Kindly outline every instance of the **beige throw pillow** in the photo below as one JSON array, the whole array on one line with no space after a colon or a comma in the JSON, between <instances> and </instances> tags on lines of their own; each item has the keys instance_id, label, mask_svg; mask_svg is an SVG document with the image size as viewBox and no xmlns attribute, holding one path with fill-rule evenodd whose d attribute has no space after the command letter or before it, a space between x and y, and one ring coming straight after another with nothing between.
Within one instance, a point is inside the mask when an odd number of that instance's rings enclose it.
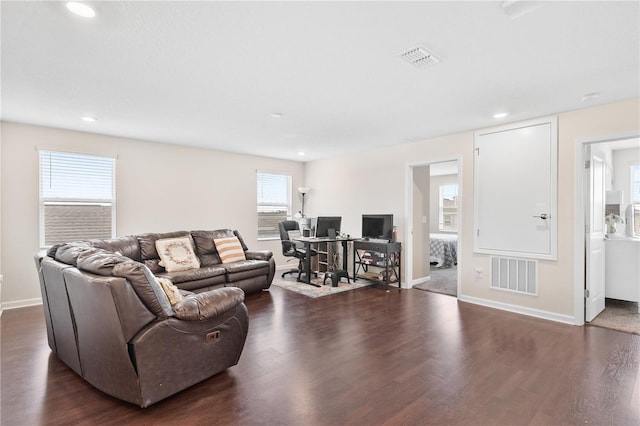
<instances>
[{"instance_id":1,"label":"beige throw pillow","mask_svg":"<svg viewBox=\"0 0 640 426\"><path fill-rule=\"evenodd\" d=\"M169 272L181 271L198 268L200 267L200 262L193 249L190 238L185 237L180 238L158 239L156 242L156 248L161 260L161 265Z\"/></svg>"},{"instance_id":2,"label":"beige throw pillow","mask_svg":"<svg viewBox=\"0 0 640 426\"><path fill-rule=\"evenodd\" d=\"M183 297L178 288L168 279L160 276L157 280L168 298L171 305L174 305L183 299Z\"/></svg>"},{"instance_id":3,"label":"beige throw pillow","mask_svg":"<svg viewBox=\"0 0 640 426\"><path fill-rule=\"evenodd\" d=\"M243 249L237 237L230 237L228 238L214 239L214 242L222 263L229 263L246 259Z\"/></svg>"}]
</instances>

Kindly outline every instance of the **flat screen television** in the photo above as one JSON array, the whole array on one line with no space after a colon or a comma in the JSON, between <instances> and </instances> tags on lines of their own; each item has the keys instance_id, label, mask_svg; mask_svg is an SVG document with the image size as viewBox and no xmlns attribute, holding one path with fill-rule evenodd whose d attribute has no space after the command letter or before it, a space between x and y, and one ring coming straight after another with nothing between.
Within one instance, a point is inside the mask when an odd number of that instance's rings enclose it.
<instances>
[{"instance_id":1,"label":"flat screen television","mask_svg":"<svg viewBox=\"0 0 640 426\"><path fill-rule=\"evenodd\" d=\"M316 223L316 230L315 237L327 237L331 236L334 237L340 233L341 225L341 217L337 216L318 216ZM328 231L333 229L334 235L330 235Z\"/></svg>"},{"instance_id":2,"label":"flat screen television","mask_svg":"<svg viewBox=\"0 0 640 426\"><path fill-rule=\"evenodd\" d=\"M370 215L368 214L362 214L362 238L385 239L391 241L393 232L393 214Z\"/></svg>"}]
</instances>

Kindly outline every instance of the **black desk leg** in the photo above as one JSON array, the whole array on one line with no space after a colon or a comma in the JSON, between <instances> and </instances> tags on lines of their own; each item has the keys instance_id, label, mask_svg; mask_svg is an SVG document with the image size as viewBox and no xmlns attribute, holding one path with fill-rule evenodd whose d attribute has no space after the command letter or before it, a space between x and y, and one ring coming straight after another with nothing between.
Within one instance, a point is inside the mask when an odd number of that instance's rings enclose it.
<instances>
[{"instance_id":1,"label":"black desk leg","mask_svg":"<svg viewBox=\"0 0 640 426\"><path fill-rule=\"evenodd\" d=\"M343 240L342 242L343 250L343 268L347 273L348 274L348 242L347 240Z\"/></svg>"},{"instance_id":2,"label":"black desk leg","mask_svg":"<svg viewBox=\"0 0 640 426\"><path fill-rule=\"evenodd\" d=\"M322 286L312 283L311 282L311 243L309 243L305 242L305 248L306 252L305 261L305 274L306 276L304 281L299 281L316 287L320 287Z\"/></svg>"}]
</instances>

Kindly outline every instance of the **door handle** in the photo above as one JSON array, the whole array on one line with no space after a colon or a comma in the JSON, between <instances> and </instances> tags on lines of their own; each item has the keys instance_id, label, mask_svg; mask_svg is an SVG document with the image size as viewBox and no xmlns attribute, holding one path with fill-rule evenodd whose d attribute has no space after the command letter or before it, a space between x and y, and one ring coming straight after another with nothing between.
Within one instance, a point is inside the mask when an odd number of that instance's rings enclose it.
<instances>
[{"instance_id":1,"label":"door handle","mask_svg":"<svg viewBox=\"0 0 640 426\"><path fill-rule=\"evenodd\" d=\"M532 216L535 218L539 218L544 220L548 219L548 215L545 213L541 213L543 214L537 215Z\"/></svg>"}]
</instances>

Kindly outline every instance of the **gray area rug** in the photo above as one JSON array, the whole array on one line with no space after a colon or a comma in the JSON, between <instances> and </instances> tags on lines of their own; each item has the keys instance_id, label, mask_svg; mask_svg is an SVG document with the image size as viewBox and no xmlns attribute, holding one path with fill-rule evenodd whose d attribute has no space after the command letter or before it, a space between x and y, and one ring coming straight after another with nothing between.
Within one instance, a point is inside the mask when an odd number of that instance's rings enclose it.
<instances>
[{"instance_id":1,"label":"gray area rug","mask_svg":"<svg viewBox=\"0 0 640 426\"><path fill-rule=\"evenodd\" d=\"M638 313L638 302L633 302L623 301L612 299L606 299L605 310L596 317L591 323L593 325L640 335L640 313Z\"/></svg>"},{"instance_id":2,"label":"gray area rug","mask_svg":"<svg viewBox=\"0 0 640 426\"><path fill-rule=\"evenodd\" d=\"M352 279L351 283L347 283L346 279L339 282L338 287L332 287L331 281L327 279L327 284L323 286L323 276L321 275L317 278L311 279L312 283L321 285L321 288L298 282L295 277L287 277L283 279L276 270L276 276L271 284L312 298L317 298L352 290L372 285L373 282L361 279L359 279L355 284Z\"/></svg>"},{"instance_id":3,"label":"gray area rug","mask_svg":"<svg viewBox=\"0 0 640 426\"><path fill-rule=\"evenodd\" d=\"M457 296L457 265L450 268L438 268L434 266L431 266L431 273L430 271L431 280L426 282L415 285L412 287L415 289L434 292L453 296Z\"/></svg>"}]
</instances>

